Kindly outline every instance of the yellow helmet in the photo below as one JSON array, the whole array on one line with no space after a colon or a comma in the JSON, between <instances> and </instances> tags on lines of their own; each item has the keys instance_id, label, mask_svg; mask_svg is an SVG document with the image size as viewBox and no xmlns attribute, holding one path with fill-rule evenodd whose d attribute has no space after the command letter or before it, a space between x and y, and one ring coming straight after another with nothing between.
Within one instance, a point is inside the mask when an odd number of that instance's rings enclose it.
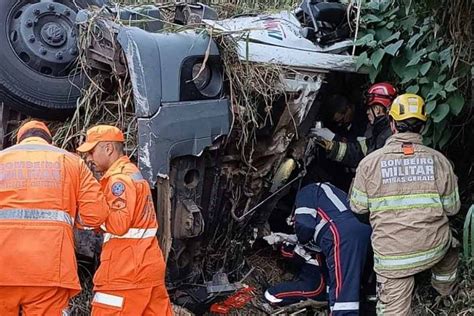
<instances>
[{"instance_id":1,"label":"yellow helmet","mask_svg":"<svg viewBox=\"0 0 474 316\"><path fill-rule=\"evenodd\" d=\"M389 115L391 117L396 121L400 121L405 120L411 118L415 118L425 122L427 121L427 116L425 112L425 104L423 98L415 94L408 94L403 94L394 99L390 108Z\"/></svg>"}]
</instances>

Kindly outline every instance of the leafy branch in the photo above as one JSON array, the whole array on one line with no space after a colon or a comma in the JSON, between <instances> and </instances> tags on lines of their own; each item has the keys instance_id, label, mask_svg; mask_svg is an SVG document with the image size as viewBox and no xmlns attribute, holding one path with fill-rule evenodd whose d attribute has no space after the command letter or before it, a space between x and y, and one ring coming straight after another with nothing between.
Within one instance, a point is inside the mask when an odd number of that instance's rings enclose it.
<instances>
[{"instance_id":1,"label":"leafy branch","mask_svg":"<svg viewBox=\"0 0 474 316\"><path fill-rule=\"evenodd\" d=\"M360 31L356 44L363 52L358 56L357 67L367 66L369 70L370 81L386 80L397 84L404 91L421 95L426 101L426 111L430 118L424 133L424 140L426 144L443 148L451 138L452 132L449 122L463 111L466 102L463 91L467 89L466 79L472 70L471 57L471 51L463 50L446 36L451 30L449 26L439 24L436 17L436 12L430 10L429 0L420 1L398 0L383 0L363 3ZM469 0L460 0L461 5ZM447 5L448 1L441 1Z\"/></svg>"}]
</instances>

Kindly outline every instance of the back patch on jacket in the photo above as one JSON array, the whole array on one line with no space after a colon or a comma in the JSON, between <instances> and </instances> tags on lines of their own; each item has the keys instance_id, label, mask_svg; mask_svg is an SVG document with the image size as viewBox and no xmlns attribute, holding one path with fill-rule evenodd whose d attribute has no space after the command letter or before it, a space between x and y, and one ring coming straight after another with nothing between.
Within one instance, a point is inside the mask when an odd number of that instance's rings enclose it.
<instances>
[{"instance_id":1,"label":"back patch on jacket","mask_svg":"<svg viewBox=\"0 0 474 316\"><path fill-rule=\"evenodd\" d=\"M434 181L434 161L432 157L425 157L421 158L403 158L382 160L380 163L382 182L382 184L416 182Z\"/></svg>"}]
</instances>

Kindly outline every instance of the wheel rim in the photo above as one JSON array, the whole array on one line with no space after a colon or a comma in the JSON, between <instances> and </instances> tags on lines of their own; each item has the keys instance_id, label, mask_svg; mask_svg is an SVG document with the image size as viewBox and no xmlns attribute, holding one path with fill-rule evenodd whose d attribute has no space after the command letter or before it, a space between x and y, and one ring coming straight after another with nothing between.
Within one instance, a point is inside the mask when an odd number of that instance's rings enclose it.
<instances>
[{"instance_id":1,"label":"wheel rim","mask_svg":"<svg viewBox=\"0 0 474 316\"><path fill-rule=\"evenodd\" d=\"M9 43L17 57L27 66L31 69L44 75L56 77L67 76L71 70L74 62L78 54L76 43L77 35L75 25L76 13L69 7L61 3L51 1L52 0L33 3L23 0L13 7L8 16L7 22Z\"/></svg>"}]
</instances>

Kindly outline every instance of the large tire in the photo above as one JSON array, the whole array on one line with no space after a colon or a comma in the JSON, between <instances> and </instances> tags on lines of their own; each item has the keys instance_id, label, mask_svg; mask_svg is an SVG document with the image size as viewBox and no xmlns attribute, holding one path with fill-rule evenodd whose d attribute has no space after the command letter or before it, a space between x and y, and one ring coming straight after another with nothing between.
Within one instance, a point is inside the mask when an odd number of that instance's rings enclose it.
<instances>
[{"instance_id":1,"label":"large tire","mask_svg":"<svg viewBox=\"0 0 474 316\"><path fill-rule=\"evenodd\" d=\"M29 66L19 58L18 48L14 49L12 29L16 33L25 34L11 27L12 23L17 23L17 28L23 26L21 14L27 15L26 10L18 16L18 11L25 9L23 0L0 0L0 101L11 108L28 115L49 119L56 119L64 117L72 113L76 106L76 102L80 94L80 90L86 83L85 77L81 74L65 73L61 75L47 75ZM64 4L77 12L73 0L56 0L55 6L64 10ZM75 2L84 7L88 4L103 5L105 0L80 0ZM68 27L65 32L59 35L67 38L68 48L72 46L73 37L67 37L70 33ZM45 38L37 35L37 43L44 44L39 41ZM57 47L52 47L52 54ZM19 22L13 21L16 16ZM32 54L33 58L41 58Z\"/></svg>"}]
</instances>

